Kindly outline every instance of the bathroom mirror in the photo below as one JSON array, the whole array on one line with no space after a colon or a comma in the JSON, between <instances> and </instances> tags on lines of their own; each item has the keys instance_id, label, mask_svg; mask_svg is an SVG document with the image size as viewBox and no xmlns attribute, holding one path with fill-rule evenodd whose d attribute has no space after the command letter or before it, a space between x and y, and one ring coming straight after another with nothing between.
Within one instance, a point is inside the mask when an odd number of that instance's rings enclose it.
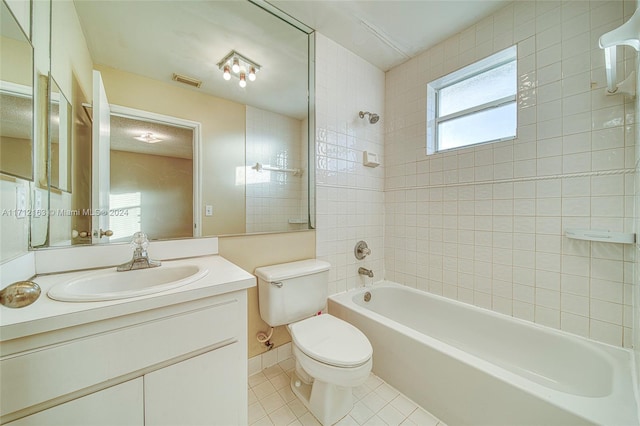
<instances>
[{"instance_id":1,"label":"bathroom mirror","mask_svg":"<svg viewBox=\"0 0 640 426\"><path fill-rule=\"evenodd\" d=\"M71 148L72 110L71 105L64 93L60 89L54 78L51 78L50 84L49 107L49 138L50 136L49 148L50 186L61 191L71 192L71 176L72 154Z\"/></svg>"},{"instance_id":2,"label":"bathroom mirror","mask_svg":"<svg viewBox=\"0 0 640 426\"><path fill-rule=\"evenodd\" d=\"M133 233L143 231L151 238L184 238L193 236L194 231L193 226L194 184L194 133L193 129L175 124L148 121L138 117L112 114L110 122L110 208L114 213L110 218L109 229L114 233L109 242L129 242Z\"/></svg>"},{"instance_id":3,"label":"bathroom mirror","mask_svg":"<svg viewBox=\"0 0 640 426\"><path fill-rule=\"evenodd\" d=\"M52 73L66 95L75 100L77 92L67 93L67 81L77 79L79 92L86 97L90 116L92 69L100 70L109 104L113 107L199 123L201 131L194 139L195 189L191 210L193 218L191 236L204 236L258 232L283 232L307 229L314 225L309 200L313 198L309 183L314 173L309 173L310 137L310 69L311 29L301 30L262 8L268 5L246 1L148 1L138 2L52 2ZM218 64L230 52L235 50L258 66L255 82L246 77L246 87L240 87L238 77L225 80ZM71 235L57 237L55 245L90 243L89 239L75 236L78 232L89 231L66 224L58 226ZM165 227L155 226L150 238L155 239L176 238L175 234L162 232L162 228L173 229L176 224L165 218ZM82 175L92 174L90 161L79 166L74 158L73 166L66 169ZM72 176L63 191L80 192ZM158 206L147 212L142 201L140 216L156 216ZM127 241L128 235L114 235L109 242ZM199 88L179 82L192 80L200 81ZM118 182L135 194L131 183L124 184L121 175ZM75 102L69 116L79 115ZM164 186L159 185L156 195L161 199ZM109 211L120 211L116 201ZM74 14L79 28L72 28ZM53 188L62 184L51 179ZM121 162L111 154L111 162ZM85 142L73 139L72 144Z\"/></svg>"},{"instance_id":4,"label":"bathroom mirror","mask_svg":"<svg viewBox=\"0 0 640 426\"><path fill-rule=\"evenodd\" d=\"M25 245L24 250L28 247L45 247L51 244L49 230L57 228L50 225L49 209L56 205L59 191L49 191L50 186L48 160L49 142L49 107L51 64L51 25L51 1L34 1L31 6L31 40L34 50L33 60L34 108L33 139L33 156L34 178L29 189L28 205L32 210L28 218L28 245Z\"/></svg>"},{"instance_id":5,"label":"bathroom mirror","mask_svg":"<svg viewBox=\"0 0 640 426\"><path fill-rule=\"evenodd\" d=\"M0 2L0 35L2 39L0 43L2 59L0 63L0 173L29 181L33 181L33 139L32 135L33 115L33 49L27 37L4 2Z\"/></svg>"},{"instance_id":6,"label":"bathroom mirror","mask_svg":"<svg viewBox=\"0 0 640 426\"><path fill-rule=\"evenodd\" d=\"M35 173L33 165L35 153L34 120L34 61L35 50L28 37L30 31L31 15L31 1L11 1L10 6L4 1L0 1L0 194L3 213L0 217L0 262L20 255L26 252L30 237L30 221L27 210L31 205L30 191L34 187ZM40 31L33 31L36 38Z\"/></svg>"}]
</instances>

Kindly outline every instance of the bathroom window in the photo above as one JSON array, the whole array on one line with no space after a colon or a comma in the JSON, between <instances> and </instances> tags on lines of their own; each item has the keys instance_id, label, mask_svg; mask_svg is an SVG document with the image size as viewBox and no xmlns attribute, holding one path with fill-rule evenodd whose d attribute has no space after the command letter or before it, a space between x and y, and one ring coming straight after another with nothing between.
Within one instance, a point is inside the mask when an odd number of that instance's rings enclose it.
<instances>
[{"instance_id":1,"label":"bathroom window","mask_svg":"<svg viewBox=\"0 0 640 426\"><path fill-rule=\"evenodd\" d=\"M517 92L517 51L515 45L491 56L431 82L427 86L427 154L483 143L508 140L516 138L517 112L516 96Z\"/></svg>"}]
</instances>

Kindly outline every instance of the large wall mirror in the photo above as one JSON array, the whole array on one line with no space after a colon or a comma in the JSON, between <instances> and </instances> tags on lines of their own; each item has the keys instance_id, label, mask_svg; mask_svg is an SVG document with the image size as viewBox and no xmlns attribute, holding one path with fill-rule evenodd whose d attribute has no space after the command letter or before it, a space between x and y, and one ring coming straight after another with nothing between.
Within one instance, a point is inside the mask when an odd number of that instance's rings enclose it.
<instances>
[{"instance_id":1,"label":"large wall mirror","mask_svg":"<svg viewBox=\"0 0 640 426\"><path fill-rule=\"evenodd\" d=\"M0 63L0 172L5 175L16 177L31 181L33 180L33 140L32 136L33 110L33 49L27 36L8 7L4 2L0 2L0 44L2 51L2 59Z\"/></svg>"},{"instance_id":2,"label":"large wall mirror","mask_svg":"<svg viewBox=\"0 0 640 426\"><path fill-rule=\"evenodd\" d=\"M31 2L11 2L12 8L4 1L0 1L0 185L0 206L2 210L0 218L0 261L19 255L25 251L28 243L29 225L28 209L30 205L30 191L34 186L34 158L35 154L34 133L34 51L30 36L31 10ZM48 69L43 69L36 64L35 69L48 73Z\"/></svg>"},{"instance_id":3,"label":"large wall mirror","mask_svg":"<svg viewBox=\"0 0 640 426\"><path fill-rule=\"evenodd\" d=\"M129 241L132 233L140 230L157 239L263 232L286 232L313 228L313 192L309 190L313 172L311 141L312 70L313 38L310 29L294 26L269 11L266 3L247 1L200 1L89 2L51 2L51 75L50 172L48 246ZM229 58L229 76L225 76L225 58L234 51L238 54ZM242 75L233 73L234 58L238 59ZM101 141L106 134L107 147Z\"/></svg>"}]
</instances>

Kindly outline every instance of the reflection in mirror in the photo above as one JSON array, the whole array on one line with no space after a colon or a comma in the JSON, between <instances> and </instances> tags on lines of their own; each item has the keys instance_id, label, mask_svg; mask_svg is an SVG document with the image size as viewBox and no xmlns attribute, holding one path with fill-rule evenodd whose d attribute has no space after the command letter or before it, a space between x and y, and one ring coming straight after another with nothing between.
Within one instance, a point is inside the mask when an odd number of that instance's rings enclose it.
<instances>
[{"instance_id":1,"label":"reflection in mirror","mask_svg":"<svg viewBox=\"0 0 640 426\"><path fill-rule=\"evenodd\" d=\"M110 242L129 241L135 232L144 231L150 239L186 238L194 236L193 196L194 192L194 166L193 157L194 133L193 129L168 123L150 121L135 117L111 114L110 165L110 195L109 206L112 212L110 219L110 228L113 233Z\"/></svg>"},{"instance_id":2,"label":"reflection in mirror","mask_svg":"<svg viewBox=\"0 0 640 426\"><path fill-rule=\"evenodd\" d=\"M65 95L60 89L56 81L52 78L50 84L50 101L49 112L50 122L49 126L50 146L49 158L50 176L51 187L62 191L71 192L71 179L72 151L71 147L72 111L71 105Z\"/></svg>"},{"instance_id":3,"label":"reflection in mirror","mask_svg":"<svg viewBox=\"0 0 640 426\"><path fill-rule=\"evenodd\" d=\"M32 60L33 50L27 38L9 11L5 3L1 3L0 24L0 45L2 57L0 61L0 173L28 180L33 180L33 144L32 131L33 109L33 92L32 88L33 64Z\"/></svg>"},{"instance_id":4,"label":"reflection in mirror","mask_svg":"<svg viewBox=\"0 0 640 426\"><path fill-rule=\"evenodd\" d=\"M226 1L189 1L181 2L148 1L144 2L53 2L52 33L60 41L56 46L75 46L65 51L53 51L51 61L57 82L69 80L57 70L75 71L85 93L91 93L91 69L99 69L110 104L199 123L201 130L201 149L193 154L192 164L201 166L193 178L193 193L190 228L163 235L160 231L153 238L171 238L185 234L197 236L297 230L309 228L309 178L309 118L309 50L312 45L308 29L302 31L250 2ZM243 87L238 77L224 78L218 62L234 49L261 66L254 80L249 74ZM132 173L150 168L128 166L121 149L110 154L111 165ZM165 230L180 228L177 217L189 216L188 209L163 218ZM91 161L76 161L74 149L74 174L91 175ZM129 182L121 184L120 194L144 192ZM168 185L156 185L154 192L158 198L172 199L171 193L162 191ZM156 216L158 211L146 212L142 202L139 219ZM128 240L125 230L115 234L109 241ZM80 229L74 225L73 230L96 234L97 229ZM81 190L72 178L73 197ZM110 183L121 182L122 175L111 177ZM109 206L112 213L118 208L115 199ZM140 27L139 22L154 22L153 26ZM79 236L72 243L89 243ZM172 79L173 74L189 78ZM74 117L78 114L74 99ZM296 173L281 170L301 170ZM112 197L120 195L111 190ZM74 19L78 25L70 25ZM195 85L183 84L195 81Z\"/></svg>"},{"instance_id":5,"label":"reflection in mirror","mask_svg":"<svg viewBox=\"0 0 640 426\"><path fill-rule=\"evenodd\" d=\"M49 85L50 89L49 98L49 141L47 153L47 161L49 185L49 200L50 204L49 215L49 246L66 246L72 242L72 217L80 215L71 209L73 203L72 186L73 116L73 107L54 78L50 77Z\"/></svg>"},{"instance_id":6,"label":"reflection in mirror","mask_svg":"<svg viewBox=\"0 0 640 426\"><path fill-rule=\"evenodd\" d=\"M51 19L51 1L36 1L32 3L31 30L31 38L34 49L33 61L34 87L33 159L34 169L34 180L31 184L30 193L30 205L33 209L29 219L29 247L45 247L50 244L49 233L49 217L48 213L51 206L50 201L49 185L47 164L48 160L48 132L49 122L48 118L49 100L49 77L51 69L51 57L50 53L51 31L50 23Z\"/></svg>"},{"instance_id":7,"label":"reflection in mirror","mask_svg":"<svg viewBox=\"0 0 640 426\"><path fill-rule=\"evenodd\" d=\"M6 3L3 0L0 4L0 77L0 204L2 211L0 218L0 262L27 252L29 232L29 222L27 210L30 206L29 188L33 175L33 49L24 32L14 18ZM29 22L28 15L23 21Z\"/></svg>"},{"instance_id":8,"label":"reflection in mirror","mask_svg":"<svg viewBox=\"0 0 640 426\"><path fill-rule=\"evenodd\" d=\"M27 180L33 180L32 156L33 156L31 129L33 110L31 87L14 84L3 81L0 84L0 114L2 118L0 122L0 172Z\"/></svg>"},{"instance_id":9,"label":"reflection in mirror","mask_svg":"<svg viewBox=\"0 0 640 426\"><path fill-rule=\"evenodd\" d=\"M91 163L92 148L91 143L91 133L92 129L88 111L82 106L87 104L87 99L74 72L71 80L72 106L72 187L71 210L76 212L91 209L91 170L85 166ZM89 244L91 240L91 216L85 215L72 215L71 220L71 244Z\"/></svg>"},{"instance_id":10,"label":"reflection in mirror","mask_svg":"<svg viewBox=\"0 0 640 426\"><path fill-rule=\"evenodd\" d=\"M308 196L307 177L308 164L307 121L293 118L252 107L247 107L246 114L247 127L246 132L246 232L282 232L299 229L307 229Z\"/></svg>"}]
</instances>

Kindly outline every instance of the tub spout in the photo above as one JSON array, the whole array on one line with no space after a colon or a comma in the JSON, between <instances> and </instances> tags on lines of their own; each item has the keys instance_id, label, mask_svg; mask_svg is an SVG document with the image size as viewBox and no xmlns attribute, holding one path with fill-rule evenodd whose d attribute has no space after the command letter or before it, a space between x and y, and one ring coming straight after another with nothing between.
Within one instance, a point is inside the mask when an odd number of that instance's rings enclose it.
<instances>
[{"instance_id":1,"label":"tub spout","mask_svg":"<svg viewBox=\"0 0 640 426\"><path fill-rule=\"evenodd\" d=\"M358 273L361 275L365 275L371 278L375 277L374 276L374 274L372 270L364 268L365 267L361 267L358 269Z\"/></svg>"}]
</instances>

